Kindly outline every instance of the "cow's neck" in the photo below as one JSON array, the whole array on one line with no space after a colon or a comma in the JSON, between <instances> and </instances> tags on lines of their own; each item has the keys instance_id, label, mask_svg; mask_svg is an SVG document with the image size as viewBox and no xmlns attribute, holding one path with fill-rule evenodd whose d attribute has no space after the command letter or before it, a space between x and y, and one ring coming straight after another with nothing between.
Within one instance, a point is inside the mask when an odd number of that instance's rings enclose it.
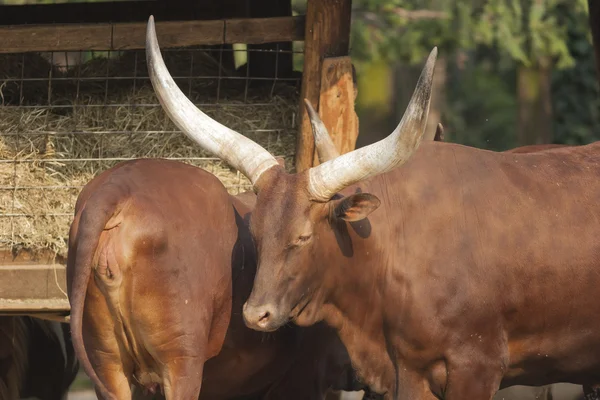
<instances>
[{"instance_id":1,"label":"cow's neck","mask_svg":"<svg viewBox=\"0 0 600 400\"><path fill-rule=\"evenodd\" d=\"M377 244L377 238L359 237L367 221L360 224L347 224L345 229L341 223L333 229L341 229L342 233L338 232L336 241L340 244L340 236L346 235L349 240L344 243L351 243L351 249L326 254L322 259L328 260L325 266L331 270L328 286L333 288L328 294L321 316L327 323L335 328L348 351L359 377L375 391L380 393L393 391L395 383L394 368L387 352L383 327L383 286L385 282L385 273L377 268L385 264L381 262L385 255Z\"/></svg>"}]
</instances>

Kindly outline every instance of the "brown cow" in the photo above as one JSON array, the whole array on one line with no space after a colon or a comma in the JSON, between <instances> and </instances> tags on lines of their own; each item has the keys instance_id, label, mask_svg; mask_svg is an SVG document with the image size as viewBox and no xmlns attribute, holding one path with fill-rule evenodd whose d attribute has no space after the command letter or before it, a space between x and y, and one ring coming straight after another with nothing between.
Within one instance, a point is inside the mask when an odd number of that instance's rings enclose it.
<instances>
[{"instance_id":1,"label":"brown cow","mask_svg":"<svg viewBox=\"0 0 600 400\"><path fill-rule=\"evenodd\" d=\"M362 390L367 388L355 380L346 350L333 330L323 324L308 329L293 327L268 335L249 330L242 320L242 305L250 292L255 273L256 257L246 221L256 196L251 192L231 197L217 178L198 168L169 160L138 160L123 163L103 173L86 185L78 198L75 217L70 234L68 269L74 343L85 370L95 383L98 395L104 398L131 398L130 385L135 382L152 391L164 385L167 399L183 399L182 389L196 397L202 381L202 398L221 399L252 395L267 399L321 399L327 390ZM170 363L187 362L187 357L198 357L201 361L188 367L189 382L167 368ZM93 270L94 279L87 278ZM204 353L197 349L211 349Z\"/></svg>"},{"instance_id":2,"label":"brown cow","mask_svg":"<svg viewBox=\"0 0 600 400\"><path fill-rule=\"evenodd\" d=\"M501 390L494 396L494 400L583 400L583 391L581 386L564 383L558 383L539 387L522 386L518 385ZM314 109L309 101L305 99L305 103L311 124L314 139L318 149L319 160L321 163L337 157L340 155L331 139L327 129ZM508 150L505 152L520 153L527 153L564 147L564 145L554 144L546 144L542 145L534 145L524 146ZM444 131L442 124L438 123L434 137L434 141L443 141L444 137L443 133Z\"/></svg>"},{"instance_id":3,"label":"brown cow","mask_svg":"<svg viewBox=\"0 0 600 400\"><path fill-rule=\"evenodd\" d=\"M0 321L0 399L13 400L11 399L34 398L41 400L60 400L65 399L69 387L74 380L78 371L78 364L71 345L68 325L53 321L49 321L23 316L1 316Z\"/></svg>"},{"instance_id":4,"label":"brown cow","mask_svg":"<svg viewBox=\"0 0 600 400\"><path fill-rule=\"evenodd\" d=\"M337 329L360 375L375 390L400 399L431 398L489 400L499 388L520 384L535 386L564 381L579 384L594 384L600 381L600 302L594 301L599 284L600 237L600 144L521 154L493 152L449 143L427 142L420 145L427 118L437 49L432 50L402 121L388 138L296 174L288 174L265 149L243 136L219 124L196 108L176 86L161 59L151 19L147 44L152 84L166 111L184 133L249 177L258 196L249 226L258 250L259 264L253 290L244 308L245 323L256 330L273 331L292 320L303 326L323 320Z\"/></svg>"},{"instance_id":5,"label":"brown cow","mask_svg":"<svg viewBox=\"0 0 600 400\"><path fill-rule=\"evenodd\" d=\"M308 329L292 327L268 336L246 328L241 315L243 301L249 296L254 278L256 259L246 220L256 195L245 193L236 198L228 195L224 187L216 177L198 168L174 161L149 159L125 162L99 175L82 190L76 205L76 214L70 234L68 270L74 344L86 372L93 380L99 396L103 398L131 398L130 385L136 383L152 391L164 385L167 399L196 398L202 381L202 398L221 399L252 395L267 399L290 398L321 398L328 388L339 390L360 390L366 388L355 380L346 351L335 332L323 324Z\"/></svg>"}]
</instances>

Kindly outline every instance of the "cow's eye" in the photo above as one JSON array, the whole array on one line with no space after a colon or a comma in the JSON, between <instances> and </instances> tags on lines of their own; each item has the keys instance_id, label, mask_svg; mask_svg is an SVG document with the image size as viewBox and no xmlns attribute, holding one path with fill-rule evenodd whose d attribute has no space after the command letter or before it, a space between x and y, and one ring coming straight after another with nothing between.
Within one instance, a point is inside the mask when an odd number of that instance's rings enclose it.
<instances>
[{"instance_id":1,"label":"cow's eye","mask_svg":"<svg viewBox=\"0 0 600 400\"><path fill-rule=\"evenodd\" d=\"M309 242L312 237L311 233L306 235L301 235L293 242L293 246L301 246Z\"/></svg>"}]
</instances>

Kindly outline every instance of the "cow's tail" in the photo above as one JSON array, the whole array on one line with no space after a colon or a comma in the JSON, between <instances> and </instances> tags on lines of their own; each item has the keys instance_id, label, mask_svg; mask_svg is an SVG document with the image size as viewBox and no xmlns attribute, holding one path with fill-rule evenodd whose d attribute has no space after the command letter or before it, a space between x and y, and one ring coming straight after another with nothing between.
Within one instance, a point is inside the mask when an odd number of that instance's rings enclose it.
<instances>
[{"instance_id":1,"label":"cow's tail","mask_svg":"<svg viewBox=\"0 0 600 400\"><path fill-rule=\"evenodd\" d=\"M69 291L69 299L71 308L70 323L73 346L82 366L104 399L109 400L115 398L106 388L97 375L90 361L85 348L82 331L82 322L85 298L93 267L92 263L100 240L100 236L110 219L119 212L120 199L112 190L98 191L96 196L92 196L86 203L79 219L76 243L75 253L74 257L69 260L70 266L73 270L72 286Z\"/></svg>"}]
</instances>

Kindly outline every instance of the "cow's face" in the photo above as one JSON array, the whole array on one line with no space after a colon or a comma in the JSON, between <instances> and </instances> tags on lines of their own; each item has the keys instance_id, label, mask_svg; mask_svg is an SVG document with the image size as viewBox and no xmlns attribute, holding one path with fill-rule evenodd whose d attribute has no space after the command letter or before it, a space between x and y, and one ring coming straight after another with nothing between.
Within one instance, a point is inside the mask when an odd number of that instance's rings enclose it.
<instances>
[{"instance_id":1,"label":"cow's face","mask_svg":"<svg viewBox=\"0 0 600 400\"><path fill-rule=\"evenodd\" d=\"M314 245L319 238L319 232L327 219L327 208L325 204L311 202L307 193L301 188L306 179L306 174L289 175L282 171L269 171L262 181L255 208L252 213L250 227L259 255L257 272L252 293L244 306L244 317L247 325L252 328L267 331L274 330L303 313L314 317L318 305L308 303L320 284L324 271L316 267L312 259Z\"/></svg>"},{"instance_id":2,"label":"cow's face","mask_svg":"<svg viewBox=\"0 0 600 400\"><path fill-rule=\"evenodd\" d=\"M272 169L261 183L256 206L251 216L250 228L259 254L257 274L252 292L244 307L244 318L248 326L256 330L273 331L291 320L301 325L311 325L322 319L320 311L329 294L329 289L335 286L340 269L333 263L328 263L328 258L339 250L335 245L333 228L340 221L356 221L364 218L379 206L380 202L375 196L362 193L341 198L337 197L327 202L312 201L306 189L308 174L288 175L280 169Z\"/></svg>"},{"instance_id":3,"label":"cow's face","mask_svg":"<svg viewBox=\"0 0 600 400\"><path fill-rule=\"evenodd\" d=\"M220 157L248 177L258 195L250 226L254 238L258 247L259 265L252 293L244 308L244 316L249 327L261 330L274 330L292 318L307 323L319 319L317 312L328 294L325 288L334 286L335 270L328 264L327 235L332 235L332 228L338 220L354 221L362 219L379 205L379 200L368 194L356 194L339 199L338 193L349 186L397 167L407 161L418 148L426 126L437 48L432 49L403 118L391 134L378 142L327 161L304 172L288 176L274 157L263 148L248 138L222 125L199 110L184 94L170 75L160 53L153 18L149 17L147 30L146 53L149 76L159 101L173 122L189 137L205 149Z\"/></svg>"}]
</instances>

